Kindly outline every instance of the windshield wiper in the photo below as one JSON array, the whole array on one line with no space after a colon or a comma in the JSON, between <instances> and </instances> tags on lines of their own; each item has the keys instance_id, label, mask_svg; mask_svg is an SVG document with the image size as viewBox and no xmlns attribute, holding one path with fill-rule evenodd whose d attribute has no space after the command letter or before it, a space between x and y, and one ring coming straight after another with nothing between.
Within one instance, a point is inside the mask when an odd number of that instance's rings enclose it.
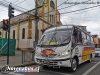
<instances>
[{"instance_id":1,"label":"windshield wiper","mask_svg":"<svg viewBox=\"0 0 100 75\"><path fill-rule=\"evenodd\" d=\"M52 36L50 40L49 44L49 46L52 39L55 35L57 32L55 32Z\"/></svg>"},{"instance_id":2,"label":"windshield wiper","mask_svg":"<svg viewBox=\"0 0 100 75\"><path fill-rule=\"evenodd\" d=\"M40 47L42 47L43 43L44 42L41 43L42 40L43 42L43 40L45 36L46 35L44 35L40 42L39 45L40 43Z\"/></svg>"}]
</instances>

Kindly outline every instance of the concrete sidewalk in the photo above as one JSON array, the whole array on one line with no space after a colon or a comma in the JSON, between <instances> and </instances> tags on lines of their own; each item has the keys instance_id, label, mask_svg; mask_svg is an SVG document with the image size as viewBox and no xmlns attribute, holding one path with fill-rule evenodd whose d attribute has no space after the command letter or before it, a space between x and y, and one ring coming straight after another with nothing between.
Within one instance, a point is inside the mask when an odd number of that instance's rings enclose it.
<instances>
[{"instance_id":1,"label":"concrete sidewalk","mask_svg":"<svg viewBox=\"0 0 100 75\"><path fill-rule=\"evenodd\" d=\"M28 57L27 62L25 62L22 64L22 51L19 50L16 50L15 54L16 53L15 56L9 56L9 66L28 66L28 65L36 64L34 63L35 62L30 60ZM0 57L0 68L4 67L5 65L7 65L7 56L2 56ZM30 55L31 56L29 53L27 53L28 56ZM29 54L29 55L28 54Z\"/></svg>"}]
</instances>

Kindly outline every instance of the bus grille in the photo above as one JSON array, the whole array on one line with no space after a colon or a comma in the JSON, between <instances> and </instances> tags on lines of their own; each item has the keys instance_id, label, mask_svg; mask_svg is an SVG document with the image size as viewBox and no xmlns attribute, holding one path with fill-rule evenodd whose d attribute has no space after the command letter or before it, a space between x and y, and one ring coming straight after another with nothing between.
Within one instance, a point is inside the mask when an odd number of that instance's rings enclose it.
<instances>
[{"instance_id":1,"label":"bus grille","mask_svg":"<svg viewBox=\"0 0 100 75\"><path fill-rule=\"evenodd\" d=\"M47 55L41 54L42 57L47 57L52 58L56 56L58 54L53 54Z\"/></svg>"}]
</instances>

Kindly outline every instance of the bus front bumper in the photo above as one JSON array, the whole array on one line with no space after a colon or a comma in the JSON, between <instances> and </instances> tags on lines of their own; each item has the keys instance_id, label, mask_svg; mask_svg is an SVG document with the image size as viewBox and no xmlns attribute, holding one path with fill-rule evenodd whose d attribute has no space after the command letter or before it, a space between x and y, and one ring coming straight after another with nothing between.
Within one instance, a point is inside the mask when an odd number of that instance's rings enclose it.
<instances>
[{"instance_id":1,"label":"bus front bumper","mask_svg":"<svg viewBox=\"0 0 100 75\"><path fill-rule=\"evenodd\" d=\"M43 66L45 65L51 67L71 67L71 65L70 58L63 59L59 59L55 60L57 59L53 60L47 59L49 60L45 59L40 59L38 58L34 61L37 63Z\"/></svg>"}]
</instances>

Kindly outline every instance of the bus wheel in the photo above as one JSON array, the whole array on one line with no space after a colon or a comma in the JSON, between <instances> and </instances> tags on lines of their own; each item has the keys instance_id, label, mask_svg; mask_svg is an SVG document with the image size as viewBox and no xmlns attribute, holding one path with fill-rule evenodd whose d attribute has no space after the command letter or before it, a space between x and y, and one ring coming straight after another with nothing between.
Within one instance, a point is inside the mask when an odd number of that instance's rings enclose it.
<instances>
[{"instance_id":1,"label":"bus wheel","mask_svg":"<svg viewBox=\"0 0 100 75\"><path fill-rule=\"evenodd\" d=\"M70 71L72 71L72 72L76 71L77 67L77 61L74 57L71 63L71 66Z\"/></svg>"},{"instance_id":2,"label":"bus wheel","mask_svg":"<svg viewBox=\"0 0 100 75\"><path fill-rule=\"evenodd\" d=\"M88 61L90 64L92 59L92 54L91 53L90 58Z\"/></svg>"},{"instance_id":3,"label":"bus wheel","mask_svg":"<svg viewBox=\"0 0 100 75\"><path fill-rule=\"evenodd\" d=\"M49 67L45 65L41 67L43 68L41 69L47 69Z\"/></svg>"}]
</instances>

